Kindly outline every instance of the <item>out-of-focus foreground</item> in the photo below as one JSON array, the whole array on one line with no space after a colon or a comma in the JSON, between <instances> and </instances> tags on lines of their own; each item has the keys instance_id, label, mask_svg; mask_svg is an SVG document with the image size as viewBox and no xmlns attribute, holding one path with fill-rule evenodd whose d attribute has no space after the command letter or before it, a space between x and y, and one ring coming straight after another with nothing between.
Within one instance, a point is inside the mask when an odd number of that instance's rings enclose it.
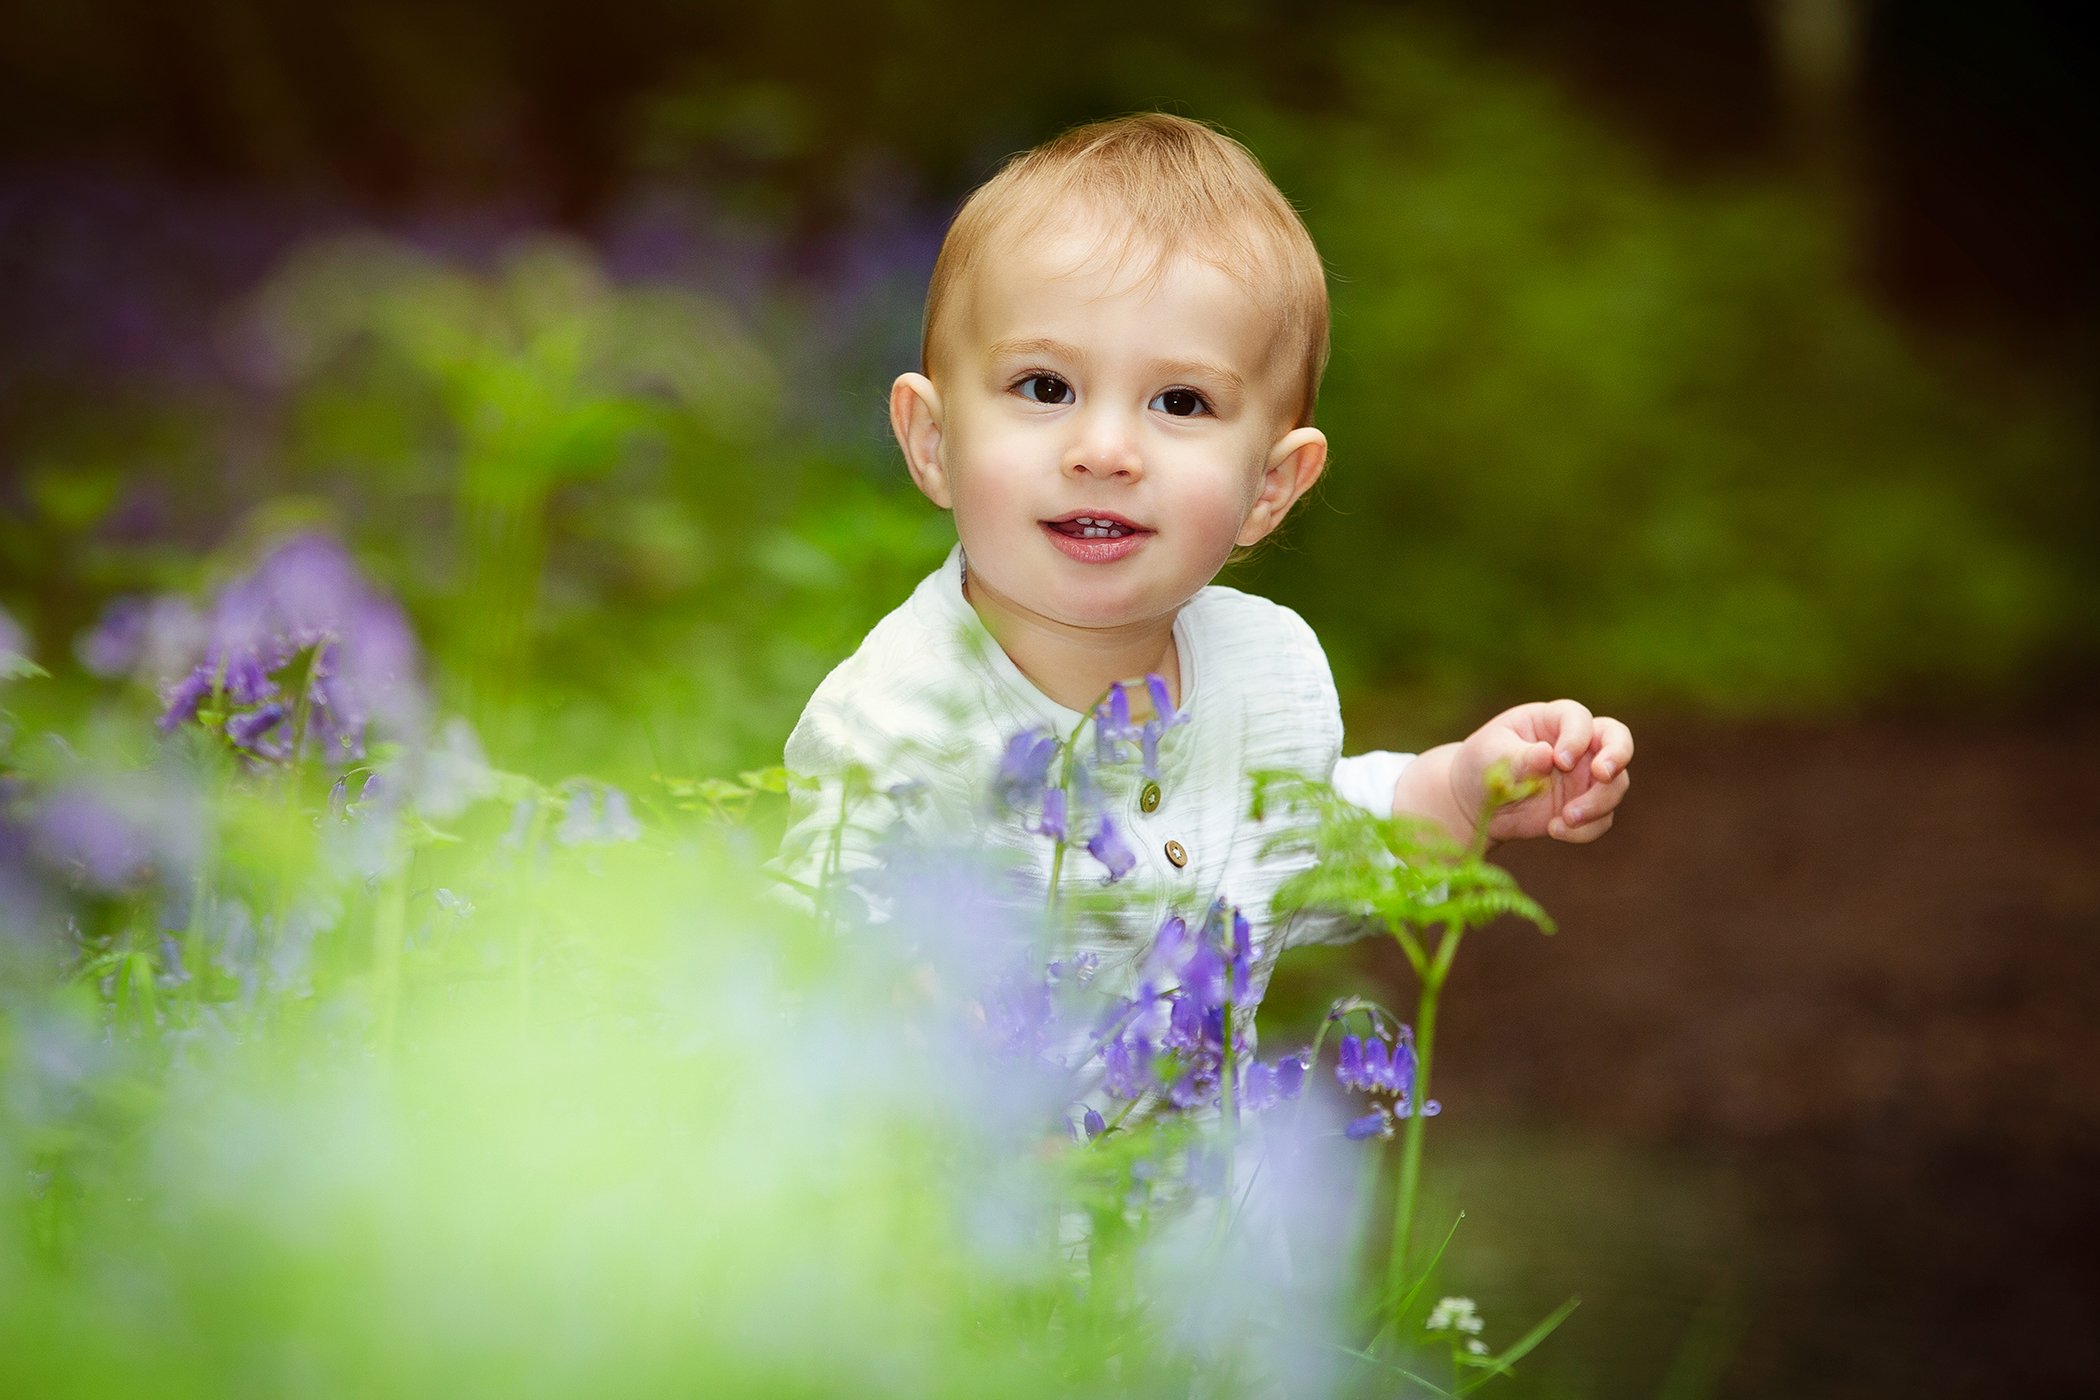
<instances>
[{"instance_id":1,"label":"out-of-focus foreground","mask_svg":"<svg viewBox=\"0 0 2100 1400\"><path fill-rule=\"evenodd\" d=\"M578 773L670 804L701 779L768 763L814 682L939 558L951 535L898 472L881 415L889 377L915 364L918 302L947 211L1002 156L1073 120L1164 104L1240 134L1302 209L1334 272L1335 355L1319 414L1336 450L1329 484L1235 580L1297 606L1334 657L1356 746L1432 743L1511 699L1570 692L1632 721L1647 747L1622 825L1600 849L1509 854L1565 926L1556 942L1490 936L1455 988L1431 1158L1475 1240L1471 1279L1491 1319L1587 1299L1513 1394L1987 1394L2092 1374L2077 1321L2093 1300L2062 1242L2091 1220L2083 1194L2100 1126L2082 1028L2100 903L2080 858L2100 580L2092 560L2090 200L2071 154L2091 135L2090 87L2040 11L1833 0L1692 8L1609 0L1578 22L1533 6L1220 5L1133 32L1123 6L993 19L947 4L829 7L378 5L296 21L225 0L194 25L96 3L24 17L0 113L0 606L41 668L0 697L13 733L65 736L27 768L132 775L169 762L145 737L199 624L166 600L202 596L298 529L341 537L421 639L433 713L464 715L495 764L555 789ZM510 1160L552 1159L545 1209L573 1209L622 1137L662 1153L750 1105L611 1103L591 1157L536 1128ZM1278 1017L1401 970L1366 955L1304 967L1277 991ZM275 1293L261 1267L241 1287L296 1331L370 1281L347 1263L335 1282ZM373 1347L402 1327L548 1336L561 1305L550 1288L531 1315L370 1318ZM231 1142L247 1094L281 1107L299 1092L252 1065L190 1146ZM520 1272L589 1269L586 1225L566 1246L516 1242ZM227 1181L224 1225L241 1225L243 1171L268 1172L274 1140L251 1163L164 1161ZM154 1248L207 1248L210 1221L142 1224ZM33 1040L59 1057L103 1054L87 1028L49 1024ZM521 1087L434 1089L501 1119ZM168 1345L211 1344L170 1302ZM460 1035L497 1013L466 994ZM315 1101L352 1114L355 1082Z\"/></svg>"}]
</instances>

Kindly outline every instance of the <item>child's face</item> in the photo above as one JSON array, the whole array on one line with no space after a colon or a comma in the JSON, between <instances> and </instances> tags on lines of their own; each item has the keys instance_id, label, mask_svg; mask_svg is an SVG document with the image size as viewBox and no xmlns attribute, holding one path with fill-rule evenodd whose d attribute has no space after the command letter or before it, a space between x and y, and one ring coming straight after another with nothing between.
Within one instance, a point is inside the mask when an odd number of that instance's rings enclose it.
<instances>
[{"instance_id":1,"label":"child's face","mask_svg":"<svg viewBox=\"0 0 2100 1400\"><path fill-rule=\"evenodd\" d=\"M1092 221L1078 220L987 253L958 298L933 381L906 374L892 393L893 420L919 486L938 504L952 508L969 565L973 602L1065 628L1124 628L1164 622L1216 575L1236 545L1252 544L1271 531L1324 465L1325 441L1313 428L1292 428L1302 381L1274 317L1227 272L1191 256L1176 256L1148 278L1141 257L1119 261Z\"/></svg>"}]
</instances>

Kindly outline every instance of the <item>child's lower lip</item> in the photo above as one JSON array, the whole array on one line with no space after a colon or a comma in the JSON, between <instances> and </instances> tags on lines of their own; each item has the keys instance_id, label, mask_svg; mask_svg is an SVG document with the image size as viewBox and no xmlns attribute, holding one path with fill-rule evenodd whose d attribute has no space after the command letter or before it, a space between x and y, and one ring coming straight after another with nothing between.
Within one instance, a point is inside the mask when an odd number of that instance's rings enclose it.
<instances>
[{"instance_id":1,"label":"child's lower lip","mask_svg":"<svg viewBox=\"0 0 2100 1400\"><path fill-rule=\"evenodd\" d=\"M1124 558L1141 546L1152 534L1148 531L1137 531L1121 536L1102 538L1084 538L1068 535L1044 523L1039 526L1047 538L1061 551L1074 560L1086 563L1108 563Z\"/></svg>"}]
</instances>

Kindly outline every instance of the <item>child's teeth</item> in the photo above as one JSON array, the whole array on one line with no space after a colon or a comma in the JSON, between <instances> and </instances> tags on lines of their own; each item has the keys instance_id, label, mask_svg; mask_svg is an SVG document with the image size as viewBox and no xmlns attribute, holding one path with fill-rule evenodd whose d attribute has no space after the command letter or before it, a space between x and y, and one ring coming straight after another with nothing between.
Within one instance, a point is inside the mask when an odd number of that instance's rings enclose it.
<instances>
[{"instance_id":1,"label":"child's teeth","mask_svg":"<svg viewBox=\"0 0 2100 1400\"><path fill-rule=\"evenodd\" d=\"M1106 520L1088 516L1074 516L1071 522L1078 532L1080 537L1090 539L1117 538L1132 532L1129 528Z\"/></svg>"}]
</instances>

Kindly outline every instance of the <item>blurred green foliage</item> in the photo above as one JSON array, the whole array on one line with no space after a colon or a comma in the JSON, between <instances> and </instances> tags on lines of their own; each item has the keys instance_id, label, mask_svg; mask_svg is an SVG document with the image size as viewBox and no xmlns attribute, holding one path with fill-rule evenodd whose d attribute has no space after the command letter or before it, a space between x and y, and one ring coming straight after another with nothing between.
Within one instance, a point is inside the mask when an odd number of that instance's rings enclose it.
<instances>
[{"instance_id":1,"label":"blurred green foliage","mask_svg":"<svg viewBox=\"0 0 2100 1400\"><path fill-rule=\"evenodd\" d=\"M1229 115L1299 204L1335 273L1335 354L1320 412L1335 449L1329 487L1255 576L1306 611L1356 684L1482 698L1570 690L1605 702L1757 714L2012 692L2071 650L2088 657L2096 585L2073 523L2092 514L2088 425L2063 387L2017 381L1910 337L1854 283L1841 210L1776 180L1667 178L1542 80L1496 66L1436 32L1383 26L1338 47L1349 76L1331 114L1311 119L1260 109Z\"/></svg>"},{"instance_id":2,"label":"blurred green foliage","mask_svg":"<svg viewBox=\"0 0 2100 1400\"><path fill-rule=\"evenodd\" d=\"M1335 353L1320 412L1335 449L1329 480L1280 540L1230 576L1295 604L1320 632L1373 740L1420 740L1523 694L1575 692L1605 707L1766 714L2021 695L2091 664L2098 588L2083 546L2090 426L2068 388L1907 332L1854 284L1844 210L1778 176L1666 174L1549 82L1424 21L1331 14L1317 106L1279 101L1275 84L1160 41L1134 40L1106 55L1087 92L1109 109L1167 101L1241 134L1303 209L1334 272ZM920 192L957 169L954 140L905 129L840 198L876 211L826 245L846 273L829 281L798 273L797 215L735 193L798 169L791 158L835 118L824 93L669 78L650 105L664 168L718 181L741 245L707 222L658 273L622 274L587 239L528 235L491 254L441 253L376 235L306 245L198 334L230 368L161 387L48 381L12 414L21 470L0 535L0 597L58 653L111 593L194 583L203 547L240 538L239 520L296 511L330 518L417 613L446 685L473 710L494 748L610 773L728 771L769 758L816 679L939 558L949 533L898 471L878 409L888 373L909 367L917 298L943 205ZM769 256L692 275L711 249L756 245ZM692 156L734 138L753 148L727 165Z\"/></svg>"}]
</instances>

